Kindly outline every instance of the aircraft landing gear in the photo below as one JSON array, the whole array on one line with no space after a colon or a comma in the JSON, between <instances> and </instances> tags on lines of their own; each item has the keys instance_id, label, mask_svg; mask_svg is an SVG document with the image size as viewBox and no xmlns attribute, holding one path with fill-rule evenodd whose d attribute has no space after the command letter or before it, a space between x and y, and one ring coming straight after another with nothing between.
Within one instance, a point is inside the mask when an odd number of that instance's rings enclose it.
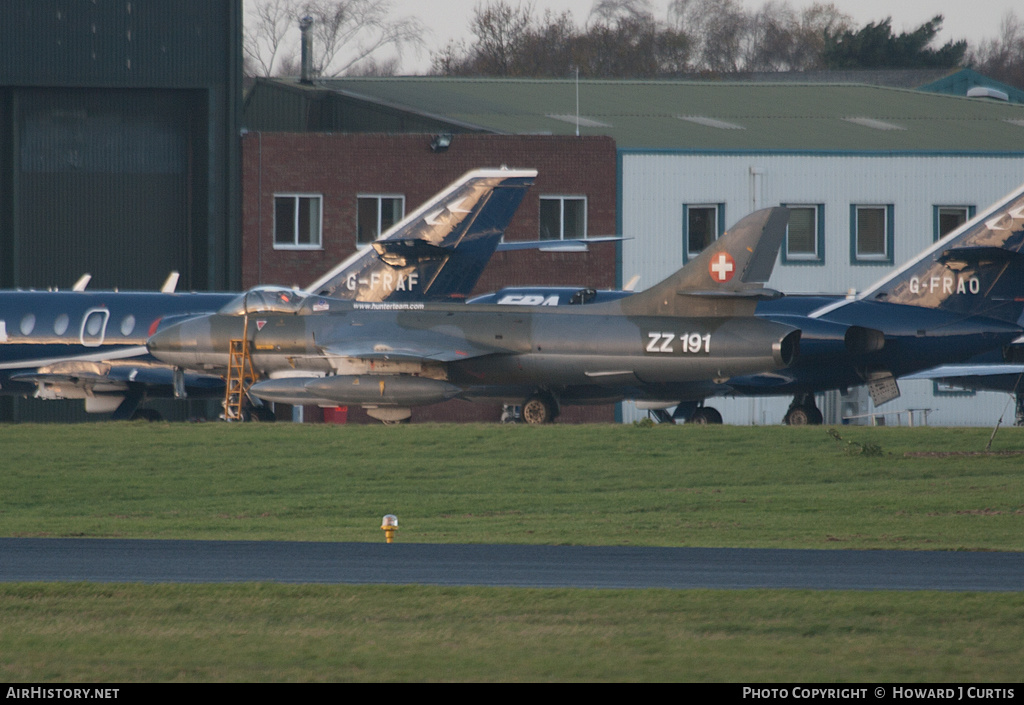
<instances>
[{"instance_id":1,"label":"aircraft landing gear","mask_svg":"<svg viewBox=\"0 0 1024 705\"><path fill-rule=\"evenodd\" d=\"M552 423L558 414L558 407L554 397L547 393L537 393L528 398L523 404L521 408L521 416L522 420L529 424L541 424Z\"/></svg>"},{"instance_id":2,"label":"aircraft landing gear","mask_svg":"<svg viewBox=\"0 0 1024 705\"><path fill-rule=\"evenodd\" d=\"M698 407L691 416L687 419L686 423L690 424L707 425L719 425L723 423L723 418L720 412L715 407Z\"/></svg>"},{"instance_id":3,"label":"aircraft landing gear","mask_svg":"<svg viewBox=\"0 0 1024 705\"><path fill-rule=\"evenodd\" d=\"M666 409L651 409L648 413L653 416L656 423L665 423L674 424L675 421L671 413Z\"/></svg>"},{"instance_id":4,"label":"aircraft landing gear","mask_svg":"<svg viewBox=\"0 0 1024 705\"><path fill-rule=\"evenodd\" d=\"M795 397L784 418L784 424L793 426L816 425L821 425L823 421L823 415L816 405L812 394L803 394Z\"/></svg>"},{"instance_id":5,"label":"aircraft landing gear","mask_svg":"<svg viewBox=\"0 0 1024 705\"><path fill-rule=\"evenodd\" d=\"M266 405L256 406L254 405L251 410L250 415L250 420L264 422L272 422L276 421L276 416L274 411Z\"/></svg>"}]
</instances>

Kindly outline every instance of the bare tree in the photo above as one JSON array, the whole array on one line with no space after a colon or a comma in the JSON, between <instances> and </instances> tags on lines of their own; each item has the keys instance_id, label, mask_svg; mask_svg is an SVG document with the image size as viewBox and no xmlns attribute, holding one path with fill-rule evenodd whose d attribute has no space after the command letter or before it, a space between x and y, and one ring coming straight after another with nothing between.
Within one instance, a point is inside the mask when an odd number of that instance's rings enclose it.
<instances>
[{"instance_id":1,"label":"bare tree","mask_svg":"<svg viewBox=\"0 0 1024 705\"><path fill-rule=\"evenodd\" d=\"M260 0L256 2L248 2L243 31L243 51L246 74L251 75L272 76L286 36L295 26L294 6L292 0Z\"/></svg>"},{"instance_id":2,"label":"bare tree","mask_svg":"<svg viewBox=\"0 0 1024 705\"><path fill-rule=\"evenodd\" d=\"M529 29L523 42L520 54L521 74L527 76L563 76L569 74L578 63L576 54L578 45L578 33L570 11L558 14L546 9L543 19L537 22Z\"/></svg>"},{"instance_id":3,"label":"bare tree","mask_svg":"<svg viewBox=\"0 0 1024 705\"><path fill-rule=\"evenodd\" d=\"M266 77L297 66L299 36L298 25L300 17L311 16L314 21L312 28L312 68L316 75L329 77L359 71L397 70L397 61L379 58L379 51L391 48L400 54L407 47L421 48L424 30L422 22L416 17L391 17L392 7L390 0L247 0L247 6L244 50L248 68ZM368 61L368 65L360 69L360 64Z\"/></svg>"},{"instance_id":4,"label":"bare tree","mask_svg":"<svg viewBox=\"0 0 1024 705\"><path fill-rule=\"evenodd\" d=\"M650 0L595 0L591 10L589 20L608 25L616 25L624 21L647 21L653 18Z\"/></svg>"},{"instance_id":5,"label":"bare tree","mask_svg":"<svg viewBox=\"0 0 1024 705\"><path fill-rule=\"evenodd\" d=\"M999 37L983 41L977 49L971 51L968 57L968 63L981 73L1024 90L1024 24L1013 11L1008 11L1001 20Z\"/></svg>"},{"instance_id":6,"label":"bare tree","mask_svg":"<svg viewBox=\"0 0 1024 705\"><path fill-rule=\"evenodd\" d=\"M854 29L854 23L852 17L844 13L833 3L815 3L801 11L800 22L794 68L800 70L824 68L824 59L825 37L839 34Z\"/></svg>"},{"instance_id":7,"label":"bare tree","mask_svg":"<svg viewBox=\"0 0 1024 705\"><path fill-rule=\"evenodd\" d=\"M673 0L669 5L669 17L676 27L691 38L698 69L716 73L737 71L741 67L745 40L748 36L751 19L738 0Z\"/></svg>"},{"instance_id":8,"label":"bare tree","mask_svg":"<svg viewBox=\"0 0 1024 705\"><path fill-rule=\"evenodd\" d=\"M788 3L770 0L752 15L749 27L748 38L744 60L744 69L751 71L788 71L794 68L794 55L798 40L797 33L799 26L796 13Z\"/></svg>"},{"instance_id":9,"label":"bare tree","mask_svg":"<svg viewBox=\"0 0 1024 705\"><path fill-rule=\"evenodd\" d=\"M593 77L648 77L681 75L687 71L690 54L691 44L688 36L655 19L649 0L598 0L593 6L587 30L577 37L576 65L580 66L582 74Z\"/></svg>"},{"instance_id":10,"label":"bare tree","mask_svg":"<svg viewBox=\"0 0 1024 705\"><path fill-rule=\"evenodd\" d=\"M686 75L695 72L724 73L744 70L785 71L821 68L826 32L839 33L853 28L851 19L830 3L816 3L798 12L785 0L770 0L757 13L747 13L738 0L671 0L667 22L654 18L651 0L596 0L583 28L575 26L571 14L546 12L541 21L534 17L532 4L511 5L509 0L491 0L476 7L469 26L476 40L470 42L454 41L432 55L433 73L443 75L540 76L566 76L578 67L581 76L626 78Z\"/></svg>"},{"instance_id":11,"label":"bare tree","mask_svg":"<svg viewBox=\"0 0 1024 705\"><path fill-rule=\"evenodd\" d=\"M477 8L471 22L471 30L477 39L475 50L476 57L475 68L479 73L495 76L508 76L517 74L517 55L521 54L523 42L533 22L533 3L513 7L503 0L499 0L486 6Z\"/></svg>"},{"instance_id":12,"label":"bare tree","mask_svg":"<svg viewBox=\"0 0 1024 705\"><path fill-rule=\"evenodd\" d=\"M771 0L754 13L748 26L749 32L743 66L750 71L800 71L824 67L822 56L826 32L840 33L853 28L852 19L843 13L833 4L816 3L801 10L799 14L785 1Z\"/></svg>"}]
</instances>

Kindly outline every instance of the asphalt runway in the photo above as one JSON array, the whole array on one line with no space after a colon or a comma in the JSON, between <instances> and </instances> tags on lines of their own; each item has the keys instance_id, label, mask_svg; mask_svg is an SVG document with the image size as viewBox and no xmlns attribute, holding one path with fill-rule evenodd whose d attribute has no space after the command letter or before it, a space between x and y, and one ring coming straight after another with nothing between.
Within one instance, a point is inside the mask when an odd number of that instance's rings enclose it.
<instances>
[{"instance_id":1,"label":"asphalt runway","mask_svg":"<svg viewBox=\"0 0 1024 705\"><path fill-rule=\"evenodd\" d=\"M878 590L1024 591L1024 553L613 547L436 544L334 543L298 542L87 539L34 539L0 538L0 581L61 581L171 583L214 583L264 581L291 583L409 584L540 587L718 589L779 588Z\"/></svg>"}]
</instances>

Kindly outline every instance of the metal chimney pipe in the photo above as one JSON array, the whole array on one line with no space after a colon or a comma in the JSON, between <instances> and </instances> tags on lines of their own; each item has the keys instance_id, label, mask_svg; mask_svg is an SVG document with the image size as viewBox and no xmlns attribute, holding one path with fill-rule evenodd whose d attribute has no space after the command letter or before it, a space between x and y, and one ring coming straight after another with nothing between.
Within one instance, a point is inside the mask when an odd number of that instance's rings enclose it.
<instances>
[{"instance_id":1,"label":"metal chimney pipe","mask_svg":"<svg viewBox=\"0 0 1024 705\"><path fill-rule=\"evenodd\" d=\"M312 48L311 44L312 40L310 30L314 21L311 15L307 15L302 17L299 23L301 34L301 72L300 81L307 84L312 83Z\"/></svg>"}]
</instances>

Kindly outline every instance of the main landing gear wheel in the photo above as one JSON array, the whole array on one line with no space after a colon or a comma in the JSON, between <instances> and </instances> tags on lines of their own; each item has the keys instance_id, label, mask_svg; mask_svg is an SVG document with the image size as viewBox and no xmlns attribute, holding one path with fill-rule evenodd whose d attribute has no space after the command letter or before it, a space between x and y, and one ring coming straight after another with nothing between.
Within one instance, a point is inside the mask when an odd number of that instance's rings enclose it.
<instances>
[{"instance_id":1,"label":"main landing gear wheel","mask_svg":"<svg viewBox=\"0 0 1024 705\"><path fill-rule=\"evenodd\" d=\"M718 410L712 407L699 407L687 421L688 424L709 425L718 425L723 423L723 418Z\"/></svg>"},{"instance_id":2,"label":"main landing gear wheel","mask_svg":"<svg viewBox=\"0 0 1024 705\"><path fill-rule=\"evenodd\" d=\"M784 424L794 426L821 425L823 418L822 414L818 408L814 406L804 405L790 407L784 418Z\"/></svg>"},{"instance_id":3,"label":"main landing gear wheel","mask_svg":"<svg viewBox=\"0 0 1024 705\"><path fill-rule=\"evenodd\" d=\"M250 420L262 422L272 422L276 421L276 415L268 406L253 406L249 416Z\"/></svg>"},{"instance_id":4,"label":"main landing gear wheel","mask_svg":"<svg viewBox=\"0 0 1024 705\"><path fill-rule=\"evenodd\" d=\"M555 410L556 408L553 399L545 395L538 394L531 397L524 402L521 408L521 417L527 424L543 424L553 422L556 414Z\"/></svg>"}]
</instances>

